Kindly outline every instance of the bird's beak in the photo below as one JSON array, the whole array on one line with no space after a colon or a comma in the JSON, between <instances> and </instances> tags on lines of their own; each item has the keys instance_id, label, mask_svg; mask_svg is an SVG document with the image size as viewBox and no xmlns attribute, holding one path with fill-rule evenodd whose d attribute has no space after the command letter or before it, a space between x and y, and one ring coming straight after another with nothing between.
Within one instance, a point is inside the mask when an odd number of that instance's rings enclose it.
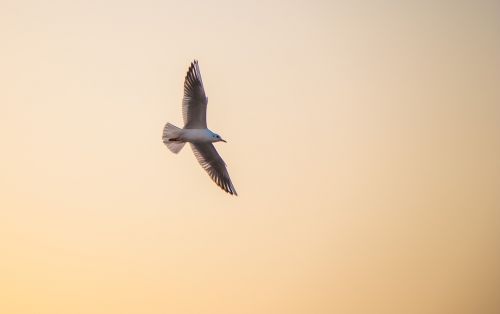
<instances>
[{"instance_id":1,"label":"bird's beak","mask_svg":"<svg viewBox=\"0 0 500 314\"><path fill-rule=\"evenodd\" d=\"M227 143L227 141L223 139L221 139L222 142Z\"/></svg>"}]
</instances>

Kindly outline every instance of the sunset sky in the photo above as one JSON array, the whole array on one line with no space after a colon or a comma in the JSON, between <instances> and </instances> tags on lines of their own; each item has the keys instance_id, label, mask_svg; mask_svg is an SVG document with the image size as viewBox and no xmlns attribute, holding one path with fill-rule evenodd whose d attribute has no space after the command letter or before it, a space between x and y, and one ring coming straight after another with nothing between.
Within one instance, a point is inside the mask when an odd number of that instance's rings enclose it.
<instances>
[{"instance_id":1,"label":"sunset sky","mask_svg":"<svg viewBox=\"0 0 500 314\"><path fill-rule=\"evenodd\" d=\"M403 314L500 314L500 1L276 1L61 1L0 0L0 314ZM164 146L160 137L166 121L182 127L181 103L185 73L193 59L198 59L208 99L208 126L229 142L215 144L223 157L239 196L230 196L215 185L197 162L188 145L176 156Z\"/></svg>"}]
</instances>

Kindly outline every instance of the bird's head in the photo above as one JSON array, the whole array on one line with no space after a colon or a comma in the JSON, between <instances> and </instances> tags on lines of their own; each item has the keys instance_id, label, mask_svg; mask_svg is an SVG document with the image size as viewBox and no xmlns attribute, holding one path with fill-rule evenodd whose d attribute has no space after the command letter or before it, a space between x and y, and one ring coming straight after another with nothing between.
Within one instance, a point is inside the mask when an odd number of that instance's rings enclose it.
<instances>
[{"instance_id":1,"label":"bird's head","mask_svg":"<svg viewBox=\"0 0 500 314\"><path fill-rule=\"evenodd\" d=\"M219 135L214 133L212 136L213 143L214 142L221 142L219 141L223 142L228 143Z\"/></svg>"}]
</instances>

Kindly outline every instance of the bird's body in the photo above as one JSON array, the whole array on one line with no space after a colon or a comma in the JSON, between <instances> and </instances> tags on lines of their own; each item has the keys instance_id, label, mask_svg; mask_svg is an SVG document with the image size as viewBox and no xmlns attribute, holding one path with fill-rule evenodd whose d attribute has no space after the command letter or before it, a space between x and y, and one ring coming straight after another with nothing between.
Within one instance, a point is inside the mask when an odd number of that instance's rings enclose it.
<instances>
[{"instance_id":1,"label":"bird's body","mask_svg":"<svg viewBox=\"0 0 500 314\"><path fill-rule=\"evenodd\" d=\"M190 143L195 156L200 164L207 172L215 183L228 193L237 195L236 191L231 181L224 162L216 150L212 143L221 141L226 142L217 134L208 129L206 121L206 112L208 99L205 95L201 75L196 59L191 65L186 76L184 86L183 108L184 128L179 128L169 123L165 125L162 138L165 145L174 153L178 153L186 143Z\"/></svg>"},{"instance_id":2,"label":"bird's body","mask_svg":"<svg viewBox=\"0 0 500 314\"><path fill-rule=\"evenodd\" d=\"M184 142L195 143L211 143L219 141L216 136L218 135L216 134L207 128L203 129L181 129L181 131L177 137L176 140Z\"/></svg>"}]
</instances>

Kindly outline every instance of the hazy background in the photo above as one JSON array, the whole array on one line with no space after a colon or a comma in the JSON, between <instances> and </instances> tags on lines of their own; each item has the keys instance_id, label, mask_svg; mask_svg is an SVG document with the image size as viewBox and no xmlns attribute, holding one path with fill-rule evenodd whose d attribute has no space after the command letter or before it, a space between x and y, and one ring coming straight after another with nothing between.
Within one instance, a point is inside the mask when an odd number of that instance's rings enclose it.
<instances>
[{"instance_id":1,"label":"hazy background","mask_svg":"<svg viewBox=\"0 0 500 314\"><path fill-rule=\"evenodd\" d=\"M36 314L111 313L233 314L430 313L500 313L500 3L496 1L157 1L0 1L0 312ZM232 197L219 189L197 163L189 147L175 156L161 142L162 128L167 121L182 126L181 103L184 75L194 57L199 60L209 101L208 125L229 141L218 145L240 197Z\"/></svg>"}]
</instances>

